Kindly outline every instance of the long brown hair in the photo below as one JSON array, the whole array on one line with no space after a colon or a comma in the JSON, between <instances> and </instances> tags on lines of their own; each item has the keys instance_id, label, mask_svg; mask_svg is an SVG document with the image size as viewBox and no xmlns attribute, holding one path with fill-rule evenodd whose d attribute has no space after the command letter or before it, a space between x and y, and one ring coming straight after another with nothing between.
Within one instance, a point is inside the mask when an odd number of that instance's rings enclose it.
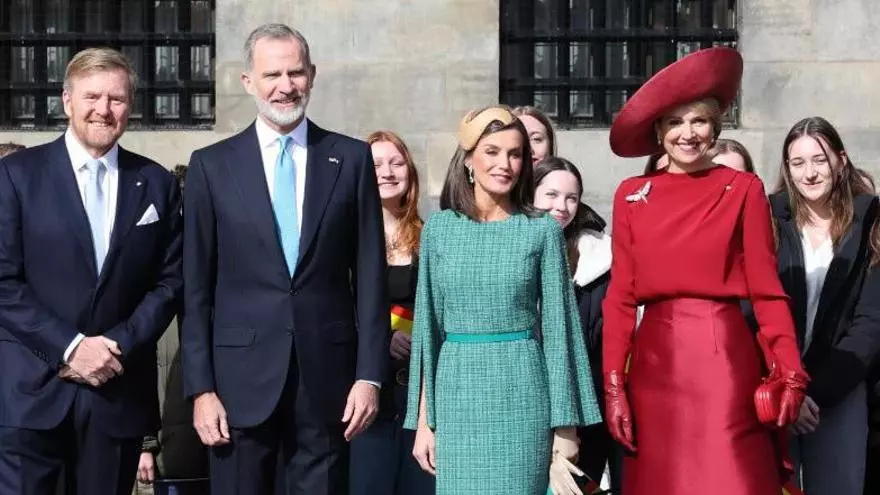
<instances>
[{"instance_id":1,"label":"long brown hair","mask_svg":"<svg viewBox=\"0 0 880 495\"><path fill-rule=\"evenodd\" d=\"M755 173L754 163L750 154L743 144L736 140L720 138L716 140L714 145L709 152L712 157L725 153L735 153L741 156L743 160L745 171L751 173Z\"/></svg>"},{"instance_id":2,"label":"long brown hair","mask_svg":"<svg viewBox=\"0 0 880 495\"><path fill-rule=\"evenodd\" d=\"M419 196L419 177L411 153L403 141L396 133L386 130L380 130L370 134L366 140L369 145L379 142L388 142L395 146L404 158L408 174L408 186L399 206L400 224L398 228L397 237L399 248L412 255L418 253L423 222L419 214L418 206ZM390 250L386 250L386 257L391 255Z\"/></svg>"},{"instance_id":3,"label":"long brown hair","mask_svg":"<svg viewBox=\"0 0 880 495\"><path fill-rule=\"evenodd\" d=\"M450 162L440 197L440 210L450 209L464 215L473 220L478 221L478 215L473 184L469 183L466 163L472 151L467 151L459 144ZM513 207L519 212L531 217L536 217L542 214L533 208L534 189L533 180L533 166L530 158L531 152L528 134L520 119L514 117L511 123L506 125L499 120L493 120L487 124L478 141L491 134L511 129L516 129L522 137L522 166L518 180L510 192L510 200ZM480 114L490 108L501 108L509 111L505 105L495 105L470 112L465 119L471 121Z\"/></svg>"},{"instance_id":4,"label":"long brown hair","mask_svg":"<svg viewBox=\"0 0 880 495\"><path fill-rule=\"evenodd\" d=\"M838 246L840 241L850 227L854 217L854 196L859 195L875 195L857 171L845 149L839 133L828 121L821 117L809 117L797 122L791 129L783 142L782 159L777 187L777 192L787 192L796 224L800 227L809 224L810 216L807 203L795 186L788 165L790 157L789 150L793 142L802 137L811 137L817 141L827 160L831 161L830 155L835 155L842 159L842 165L832 169L831 177L832 181L831 192L826 202L832 216L830 233L834 246ZM875 265L880 259L880 229L875 221L871 231L869 243L871 266Z\"/></svg>"},{"instance_id":5,"label":"long brown hair","mask_svg":"<svg viewBox=\"0 0 880 495\"><path fill-rule=\"evenodd\" d=\"M553 156L556 155L556 140L554 127L548 116L536 108L531 106L519 106L514 108L511 111L516 117L529 116L535 119L545 127L549 146L549 156Z\"/></svg>"}]
</instances>

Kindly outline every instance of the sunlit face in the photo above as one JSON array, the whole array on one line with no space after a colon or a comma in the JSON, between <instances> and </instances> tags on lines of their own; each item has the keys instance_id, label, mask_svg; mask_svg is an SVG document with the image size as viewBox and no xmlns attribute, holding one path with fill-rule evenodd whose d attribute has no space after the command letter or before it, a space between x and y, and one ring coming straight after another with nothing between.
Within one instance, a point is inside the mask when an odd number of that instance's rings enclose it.
<instances>
[{"instance_id":1,"label":"sunlit face","mask_svg":"<svg viewBox=\"0 0 880 495\"><path fill-rule=\"evenodd\" d=\"M130 79L124 70L119 69L94 72L71 78L69 88L62 93L62 99L71 130L78 140L94 158L102 157L117 141L125 131L131 111Z\"/></svg>"},{"instance_id":2,"label":"sunlit face","mask_svg":"<svg viewBox=\"0 0 880 495\"><path fill-rule=\"evenodd\" d=\"M670 160L675 163L684 166L692 165L701 161L711 147L714 139L714 126L710 109L705 103L695 102L677 107L661 118L658 128L658 132L661 137L663 147Z\"/></svg>"},{"instance_id":3,"label":"sunlit face","mask_svg":"<svg viewBox=\"0 0 880 495\"><path fill-rule=\"evenodd\" d=\"M524 146L523 137L517 129L506 129L482 137L472 152L469 161L473 171L475 191L479 190L490 195L497 196L508 195L517 182L522 169L523 151Z\"/></svg>"},{"instance_id":4,"label":"sunlit face","mask_svg":"<svg viewBox=\"0 0 880 495\"><path fill-rule=\"evenodd\" d=\"M834 184L834 173L842 165L846 153L835 154L824 139L807 136L803 136L793 141L789 146L787 166L794 186L804 199L811 203L822 203L828 199ZM825 150L829 150L827 157ZM821 145L819 139L823 139Z\"/></svg>"},{"instance_id":5,"label":"sunlit face","mask_svg":"<svg viewBox=\"0 0 880 495\"><path fill-rule=\"evenodd\" d=\"M723 165L741 172L746 172L746 163L744 157L738 153L730 151L726 152L720 153L713 158L713 162L719 165Z\"/></svg>"},{"instance_id":6,"label":"sunlit face","mask_svg":"<svg viewBox=\"0 0 880 495\"><path fill-rule=\"evenodd\" d=\"M525 127L529 138L531 149L531 160L534 165L550 155L551 151L550 147L549 130L537 119L529 115L523 115L518 117Z\"/></svg>"},{"instance_id":7,"label":"sunlit face","mask_svg":"<svg viewBox=\"0 0 880 495\"><path fill-rule=\"evenodd\" d=\"M577 211L581 193L579 184L575 175L565 170L557 170L547 174L538 185L535 190L534 206L538 209L546 211L565 229L573 220Z\"/></svg>"},{"instance_id":8,"label":"sunlit face","mask_svg":"<svg viewBox=\"0 0 880 495\"><path fill-rule=\"evenodd\" d=\"M387 141L377 141L371 145L372 152L380 197L383 202L389 201L399 205L404 198L409 186L409 172L405 158L398 148L392 143Z\"/></svg>"},{"instance_id":9,"label":"sunlit face","mask_svg":"<svg viewBox=\"0 0 880 495\"><path fill-rule=\"evenodd\" d=\"M303 118L308 104L315 74L315 67L308 64L299 41L293 38L276 39L270 38L261 38L255 44L253 50L253 64L251 70L242 74L241 79L246 91L253 96L258 108L258 112L269 125L282 132L288 132Z\"/></svg>"}]
</instances>

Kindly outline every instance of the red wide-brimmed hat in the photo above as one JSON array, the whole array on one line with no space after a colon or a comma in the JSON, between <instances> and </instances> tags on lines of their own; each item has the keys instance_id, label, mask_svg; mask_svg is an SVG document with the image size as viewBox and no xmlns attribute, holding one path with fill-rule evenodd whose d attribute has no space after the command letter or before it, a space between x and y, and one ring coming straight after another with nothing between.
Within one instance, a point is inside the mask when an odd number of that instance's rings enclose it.
<instances>
[{"instance_id":1,"label":"red wide-brimmed hat","mask_svg":"<svg viewBox=\"0 0 880 495\"><path fill-rule=\"evenodd\" d=\"M717 47L697 51L665 67L648 80L625 104L612 125L610 132L610 144L613 152L620 157L636 157L649 155L661 151L662 147L657 141L654 123L663 113L680 105L706 98L714 98L724 113L734 99L739 88L743 69L742 57L735 49Z\"/></svg>"}]
</instances>

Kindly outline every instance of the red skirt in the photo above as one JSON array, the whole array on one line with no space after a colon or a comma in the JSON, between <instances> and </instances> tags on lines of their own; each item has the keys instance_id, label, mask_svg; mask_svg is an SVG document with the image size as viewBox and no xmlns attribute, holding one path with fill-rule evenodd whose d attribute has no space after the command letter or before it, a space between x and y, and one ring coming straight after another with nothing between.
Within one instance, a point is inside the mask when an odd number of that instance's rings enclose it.
<instances>
[{"instance_id":1,"label":"red skirt","mask_svg":"<svg viewBox=\"0 0 880 495\"><path fill-rule=\"evenodd\" d=\"M753 334L747 326L738 302L681 298L648 304L636 336L628 382L628 391L634 417L636 453L625 458L623 469L623 495L685 494L742 495L779 495L781 488L778 455L772 431L758 422L752 397L761 380L762 366Z\"/></svg>"}]
</instances>

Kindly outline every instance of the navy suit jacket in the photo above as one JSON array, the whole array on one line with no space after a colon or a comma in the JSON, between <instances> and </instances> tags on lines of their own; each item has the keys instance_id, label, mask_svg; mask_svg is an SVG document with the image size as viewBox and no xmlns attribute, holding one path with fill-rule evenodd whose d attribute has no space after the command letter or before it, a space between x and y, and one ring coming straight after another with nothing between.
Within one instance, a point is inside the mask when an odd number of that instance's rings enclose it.
<instances>
[{"instance_id":1,"label":"navy suit jacket","mask_svg":"<svg viewBox=\"0 0 880 495\"><path fill-rule=\"evenodd\" d=\"M386 377L390 320L388 309L384 232L372 156L367 143L324 130L308 122L308 153L298 265L293 277L289 276L278 235L254 124L237 135L193 153L186 178L184 267L185 303L181 342L185 395L190 396L214 390L222 400L231 426L250 427L265 421L278 404L292 359L297 359L298 371L314 411L328 423L340 423L348 392L356 379L382 382Z\"/></svg>"},{"instance_id":2,"label":"navy suit jacket","mask_svg":"<svg viewBox=\"0 0 880 495\"><path fill-rule=\"evenodd\" d=\"M119 179L116 218L103 270L98 276L90 228L63 136L53 142L15 153L0 161L0 426L43 430L54 428L64 419L76 394L86 394L96 424L111 436L134 437L153 431L158 425L156 342L179 308L181 292L182 225L180 192L174 177L158 163L119 148ZM104 335L120 344L124 373L96 389L57 378L64 351L79 331L87 336ZM159 221L146 225L136 225L151 203L157 210Z\"/></svg>"}]
</instances>

